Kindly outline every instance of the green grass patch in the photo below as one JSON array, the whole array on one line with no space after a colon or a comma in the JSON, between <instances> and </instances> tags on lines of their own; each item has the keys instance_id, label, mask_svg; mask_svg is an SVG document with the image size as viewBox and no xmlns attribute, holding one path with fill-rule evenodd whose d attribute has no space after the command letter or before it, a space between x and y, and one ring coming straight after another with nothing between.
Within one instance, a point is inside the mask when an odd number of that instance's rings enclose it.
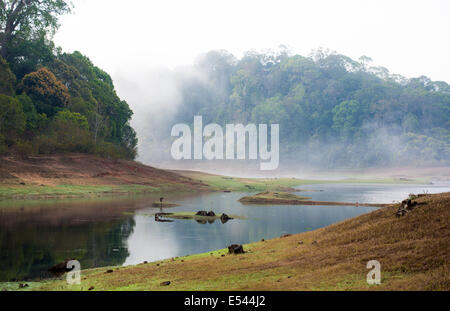
<instances>
[{"instance_id":1,"label":"green grass patch","mask_svg":"<svg viewBox=\"0 0 450 311\"><path fill-rule=\"evenodd\" d=\"M277 192L267 191L265 192L259 193L252 196L243 197L239 201L246 204L293 204L301 202L311 198L296 195L291 193L283 192Z\"/></svg>"},{"instance_id":2,"label":"green grass patch","mask_svg":"<svg viewBox=\"0 0 450 311\"><path fill-rule=\"evenodd\" d=\"M59 185L55 186L0 186L0 200L11 199L43 198L62 197L85 197L94 196L128 194L140 194L160 191L160 188L143 185L100 185L96 186L90 185Z\"/></svg>"}]
</instances>

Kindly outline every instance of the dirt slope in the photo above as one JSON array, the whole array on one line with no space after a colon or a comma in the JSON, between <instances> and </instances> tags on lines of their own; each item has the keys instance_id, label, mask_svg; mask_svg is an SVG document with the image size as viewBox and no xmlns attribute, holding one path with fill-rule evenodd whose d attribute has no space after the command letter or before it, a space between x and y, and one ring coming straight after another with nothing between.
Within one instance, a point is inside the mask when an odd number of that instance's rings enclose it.
<instances>
[{"instance_id":1,"label":"dirt slope","mask_svg":"<svg viewBox=\"0 0 450 311\"><path fill-rule=\"evenodd\" d=\"M154 186L158 187L162 184L174 184L189 188L205 188L206 186L199 182L172 172L158 169L132 161L118 160L107 159L95 156L83 154L66 154L62 155L51 155L31 156L25 159L14 157L0 157L0 184L7 185L16 185L23 182L29 185L44 185L49 186L70 184L71 185L125 185L123 184Z\"/></svg>"}]
</instances>

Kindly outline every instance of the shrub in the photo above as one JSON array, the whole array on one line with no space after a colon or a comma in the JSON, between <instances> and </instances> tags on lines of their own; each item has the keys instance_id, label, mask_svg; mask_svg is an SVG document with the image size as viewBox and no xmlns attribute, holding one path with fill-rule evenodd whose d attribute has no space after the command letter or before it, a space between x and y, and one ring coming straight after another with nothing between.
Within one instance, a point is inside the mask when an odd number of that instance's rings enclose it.
<instances>
[{"instance_id":1,"label":"shrub","mask_svg":"<svg viewBox=\"0 0 450 311\"><path fill-rule=\"evenodd\" d=\"M13 148L16 154L22 157L25 157L31 154L36 153L36 149L30 141L19 140L14 146Z\"/></svg>"}]
</instances>

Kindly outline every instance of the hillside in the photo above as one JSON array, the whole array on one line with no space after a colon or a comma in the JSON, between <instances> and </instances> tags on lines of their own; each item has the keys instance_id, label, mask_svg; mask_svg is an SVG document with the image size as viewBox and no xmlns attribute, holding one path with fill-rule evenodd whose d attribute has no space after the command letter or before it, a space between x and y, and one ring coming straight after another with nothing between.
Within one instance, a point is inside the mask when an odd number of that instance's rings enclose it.
<instances>
[{"instance_id":1,"label":"hillside","mask_svg":"<svg viewBox=\"0 0 450 311\"><path fill-rule=\"evenodd\" d=\"M304 167L316 167L324 169L399 166L407 163L415 166L448 165L450 158L449 114L450 100L450 86L445 82L432 80L424 76L409 79L389 72L386 68L373 66L368 58L354 60L347 56L321 50L310 56L295 55L287 49L276 53L250 51L239 59L227 51L211 51L201 56L193 66L183 71L174 71L172 75L181 95L180 102L173 111L164 112L164 119L159 114L149 113L144 109L135 113L136 124L151 124L151 127L136 128L140 135L140 147L149 151L141 156L143 160L159 160L163 162L170 158L171 128L176 123L192 124L195 116L202 116L204 124L216 123L222 126L226 124L280 124L280 164L288 169L292 166L300 164Z\"/></svg>"},{"instance_id":2,"label":"hillside","mask_svg":"<svg viewBox=\"0 0 450 311\"><path fill-rule=\"evenodd\" d=\"M123 193L155 192L169 190L206 190L207 186L200 182L166 170L162 170L141 164L137 162L125 160L114 160L86 154L59 154L57 155L38 155L25 158L9 156L0 156L0 197L14 197L18 196L35 197L58 196L64 195L69 196L77 196L90 194Z\"/></svg>"},{"instance_id":3,"label":"hillside","mask_svg":"<svg viewBox=\"0 0 450 311\"><path fill-rule=\"evenodd\" d=\"M399 218L395 215L399 205L393 205L353 219L314 231L251 244L243 246L247 253L242 255L228 255L226 250L128 267L115 268L113 273L106 273L107 267L84 271L81 285L67 286L65 280L31 284L31 289L48 290L87 290L92 287L96 290L368 290L450 290L449 273L450 193L423 196L416 200L419 204L410 212ZM378 260L381 264L382 285L367 285L366 276L369 270L365 267L370 260ZM163 287L159 284L166 281L171 281L169 286Z\"/></svg>"}]
</instances>

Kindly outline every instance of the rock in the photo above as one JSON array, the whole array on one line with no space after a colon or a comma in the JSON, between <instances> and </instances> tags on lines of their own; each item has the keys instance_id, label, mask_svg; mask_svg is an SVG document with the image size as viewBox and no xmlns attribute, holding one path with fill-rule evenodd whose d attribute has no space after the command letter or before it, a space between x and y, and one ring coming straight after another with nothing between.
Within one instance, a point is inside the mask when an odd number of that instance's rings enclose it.
<instances>
[{"instance_id":1,"label":"rock","mask_svg":"<svg viewBox=\"0 0 450 311\"><path fill-rule=\"evenodd\" d=\"M404 210L405 209L410 209L412 206L412 202L409 198L408 200L405 200L402 202Z\"/></svg>"},{"instance_id":2,"label":"rock","mask_svg":"<svg viewBox=\"0 0 450 311\"><path fill-rule=\"evenodd\" d=\"M229 215L223 213L221 216L221 218L220 218L222 223L225 223L232 219L232 218L228 216Z\"/></svg>"},{"instance_id":3,"label":"rock","mask_svg":"<svg viewBox=\"0 0 450 311\"><path fill-rule=\"evenodd\" d=\"M160 286L168 286L172 283L170 281L167 281L160 283Z\"/></svg>"},{"instance_id":4,"label":"rock","mask_svg":"<svg viewBox=\"0 0 450 311\"><path fill-rule=\"evenodd\" d=\"M406 215L408 211L402 208L401 208L396 212L396 216L397 218L402 217Z\"/></svg>"},{"instance_id":5,"label":"rock","mask_svg":"<svg viewBox=\"0 0 450 311\"><path fill-rule=\"evenodd\" d=\"M412 199L408 199L403 201L402 202L402 207L399 209L405 209L409 211L413 210L413 207L417 206L419 204L415 201L410 200Z\"/></svg>"},{"instance_id":6,"label":"rock","mask_svg":"<svg viewBox=\"0 0 450 311\"><path fill-rule=\"evenodd\" d=\"M73 268L67 268L68 261L69 262L73 260L74 259L66 259L65 261L57 264L53 266L48 271L54 274L61 274L66 272L70 272Z\"/></svg>"},{"instance_id":7,"label":"rock","mask_svg":"<svg viewBox=\"0 0 450 311\"><path fill-rule=\"evenodd\" d=\"M161 217L168 216L172 215L172 213L156 213L155 216L155 221L158 222L174 222L173 220L167 219L161 219Z\"/></svg>"},{"instance_id":8,"label":"rock","mask_svg":"<svg viewBox=\"0 0 450 311\"><path fill-rule=\"evenodd\" d=\"M245 252L242 245L234 244L230 246L228 246L229 253L232 254L244 254Z\"/></svg>"},{"instance_id":9,"label":"rock","mask_svg":"<svg viewBox=\"0 0 450 311\"><path fill-rule=\"evenodd\" d=\"M207 217L208 216L208 212L204 211L200 211L196 213L196 216L200 216Z\"/></svg>"},{"instance_id":10,"label":"rock","mask_svg":"<svg viewBox=\"0 0 450 311\"><path fill-rule=\"evenodd\" d=\"M207 213L207 216L211 217L215 217L217 215L212 211L211 211Z\"/></svg>"},{"instance_id":11,"label":"rock","mask_svg":"<svg viewBox=\"0 0 450 311\"><path fill-rule=\"evenodd\" d=\"M420 205L416 202L411 200L412 199L408 199L401 202L401 205L395 215L398 218L405 216L408 212L412 211L415 206Z\"/></svg>"}]
</instances>

